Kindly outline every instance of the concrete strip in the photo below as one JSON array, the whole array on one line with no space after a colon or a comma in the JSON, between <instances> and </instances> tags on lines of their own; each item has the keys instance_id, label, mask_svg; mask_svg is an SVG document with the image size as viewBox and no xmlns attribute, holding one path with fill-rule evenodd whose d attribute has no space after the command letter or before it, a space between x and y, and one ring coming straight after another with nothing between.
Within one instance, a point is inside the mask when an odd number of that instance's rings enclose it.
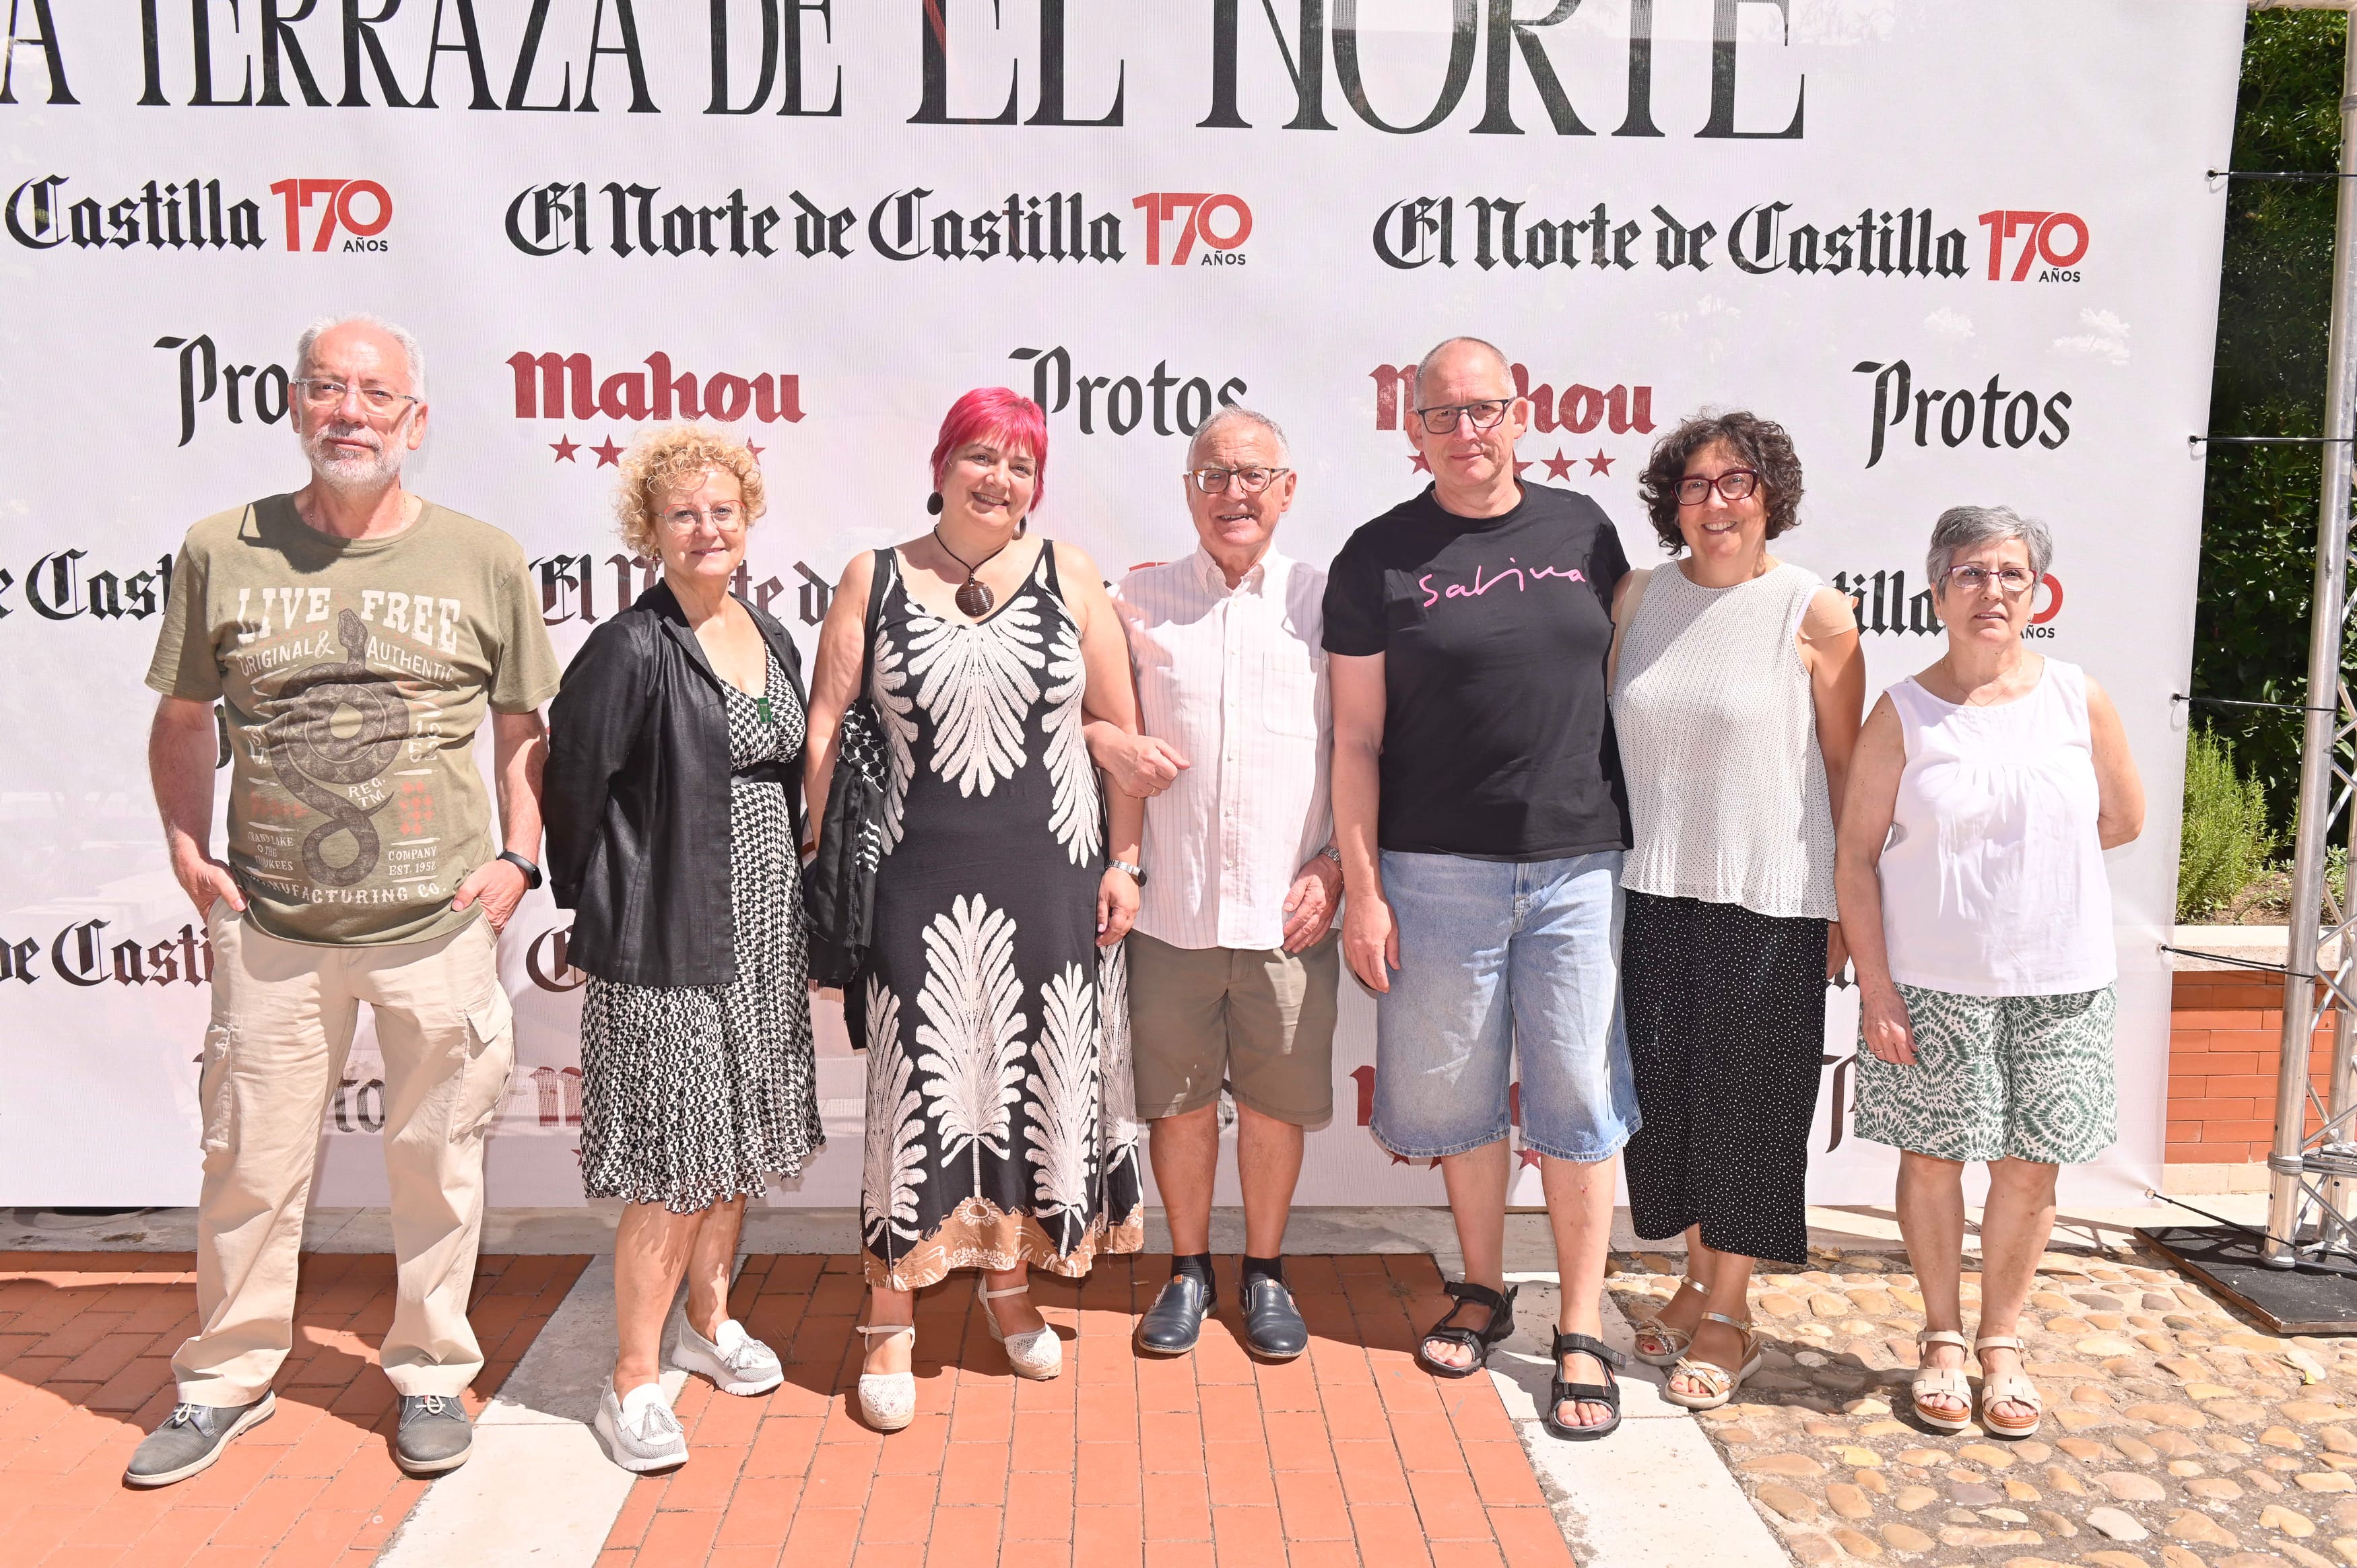
<instances>
[{"instance_id":1,"label":"concrete strip","mask_svg":"<svg viewBox=\"0 0 2357 1568\"><path fill-rule=\"evenodd\" d=\"M1587 1568L1791 1568L1791 1560L1690 1413L1663 1399L1663 1372L1631 1360L1621 1375L1623 1423L1609 1438L1587 1443L1566 1442L1548 1433L1537 1420L1553 1373L1545 1351L1555 1326L1558 1288L1554 1273L1509 1273L1509 1283L1521 1285L1516 1303L1516 1337L1491 1356L1491 1373L1575 1560ZM1605 1343L1626 1354L1633 1348L1633 1329L1609 1296L1603 1308Z\"/></svg>"},{"instance_id":2,"label":"concrete strip","mask_svg":"<svg viewBox=\"0 0 2357 1568\"><path fill-rule=\"evenodd\" d=\"M1296 1208L1288 1230L1287 1250L1299 1255L1430 1252L1452 1278L1459 1270L1454 1230L1445 1207L1367 1206ZM95 1216L18 1207L0 1209L0 1251L191 1251L197 1240L193 1208L153 1208ZM619 1205L595 1203L559 1208L494 1208L486 1216L481 1248L487 1253L592 1255L610 1253ZM856 1250L856 1214L849 1208L751 1208L747 1214L742 1246L748 1254L832 1254ZM2066 1208L2059 1218L2053 1247L2122 1247L2131 1228L2208 1222L2191 1212L2158 1201L2138 1208ZM305 1251L332 1252L388 1252L391 1249L388 1218L382 1208L320 1208L306 1217ZM1895 1217L1888 1208L1810 1208L1810 1242L1848 1251L1897 1251L1900 1247ZM1516 1211L1508 1214L1505 1255L1510 1271L1551 1269L1555 1253L1544 1212ZM2199 1198L2201 1207L2236 1222L2257 1224L2265 1218L2265 1193L2233 1193ZM1241 1209L1223 1207L1213 1211L1213 1251L1236 1253L1243 1245ZM1610 1245L1617 1251L1677 1253L1678 1243L1644 1242L1634 1236L1626 1208L1617 1210ZM1168 1232L1158 1215L1148 1216L1147 1250L1168 1250ZM1977 1224L1978 1210L1967 1210L1969 1224Z\"/></svg>"},{"instance_id":3,"label":"concrete strip","mask_svg":"<svg viewBox=\"0 0 2357 1568\"><path fill-rule=\"evenodd\" d=\"M474 1453L465 1466L432 1485L378 1561L388 1568L440 1568L454 1562L495 1568L528 1564L534 1568L592 1568L636 1478L611 1463L590 1426L614 1353L613 1264L610 1253L594 1258L478 1422ZM662 1376L666 1392L676 1400L687 1375L673 1369Z\"/></svg>"}]
</instances>

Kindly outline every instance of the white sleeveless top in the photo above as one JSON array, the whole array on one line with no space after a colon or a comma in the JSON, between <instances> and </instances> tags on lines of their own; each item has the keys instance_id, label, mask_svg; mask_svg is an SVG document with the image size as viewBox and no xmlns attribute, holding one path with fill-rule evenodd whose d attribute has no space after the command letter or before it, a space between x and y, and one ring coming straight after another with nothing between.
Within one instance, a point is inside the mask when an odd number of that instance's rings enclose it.
<instances>
[{"instance_id":1,"label":"white sleeveless top","mask_svg":"<svg viewBox=\"0 0 2357 1568\"><path fill-rule=\"evenodd\" d=\"M1623 638L1611 706L1631 809L1634 843L1624 862L1622 886L1649 894L1736 905L1769 917L1835 918L1834 826L1826 775L1817 739L1811 681L1793 640L1821 578L1787 563L1749 582L1725 588L1698 587L1674 564L1654 570Z\"/></svg>"},{"instance_id":2,"label":"white sleeveless top","mask_svg":"<svg viewBox=\"0 0 2357 1568\"><path fill-rule=\"evenodd\" d=\"M2083 670L2049 657L2037 687L2013 703L1986 707L1947 703L1910 679L1888 690L1902 728L1906 761L1879 872L1890 972L1901 983L1974 996L2050 995L2099 990L2117 978L2112 902L2098 835L2098 796Z\"/></svg>"}]
</instances>

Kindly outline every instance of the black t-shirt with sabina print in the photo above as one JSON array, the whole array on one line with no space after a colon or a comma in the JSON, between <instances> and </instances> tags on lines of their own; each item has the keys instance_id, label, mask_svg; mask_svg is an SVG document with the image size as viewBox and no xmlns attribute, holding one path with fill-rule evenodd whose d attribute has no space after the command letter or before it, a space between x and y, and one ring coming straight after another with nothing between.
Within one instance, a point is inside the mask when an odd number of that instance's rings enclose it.
<instances>
[{"instance_id":1,"label":"black t-shirt with sabina print","mask_svg":"<svg viewBox=\"0 0 2357 1568\"><path fill-rule=\"evenodd\" d=\"M1387 706L1381 764L1380 847L1387 850L1526 864L1627 847L1629 814L1605 693L1613 588L1629 568L1614 524L1588 496L1525 482L1518 506L1495 519L1460 518L1440 507L1432 488L1357 530L1331 564L1324 604L1324 648L1344 657L1384 656Z\"/></svg>"}]
</instances>

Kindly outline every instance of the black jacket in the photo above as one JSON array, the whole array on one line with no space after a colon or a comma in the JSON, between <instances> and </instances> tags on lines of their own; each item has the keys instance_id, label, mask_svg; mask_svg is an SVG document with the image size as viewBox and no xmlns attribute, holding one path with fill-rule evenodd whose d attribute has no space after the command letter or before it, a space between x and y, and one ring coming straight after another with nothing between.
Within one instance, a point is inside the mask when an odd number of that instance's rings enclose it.
<instances>
[{"instance_id":1,"label":"black jacket","mask_svg":"<svg viewBox=\"0 0 2357 1568\"><path fill-rule=\"evenodd\" d=\"M723 686L668 585L658 583L622 613L594 631L570 664L551 709L551 739L542 801L554 902L576 911L567 955L573 966L609 981L665 987L722 985L737 979L730 875L730 759ZM745 606L782 666L797 703L804 702L798 651L780 623L759 608ZM803 830L799 767L782 770L798 845Z\"/></svg>"}]
</instances>

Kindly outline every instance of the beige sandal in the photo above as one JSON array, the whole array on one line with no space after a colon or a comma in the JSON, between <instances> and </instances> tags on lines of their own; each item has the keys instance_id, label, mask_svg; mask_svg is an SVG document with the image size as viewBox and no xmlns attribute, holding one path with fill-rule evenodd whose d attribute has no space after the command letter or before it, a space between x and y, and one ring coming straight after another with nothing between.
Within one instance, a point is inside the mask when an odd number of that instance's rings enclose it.
<instances>
[{"instance_id":1,"label":"beige sandal","mask_svg":"<svg viewBox=\"0 0 2357 1568\"><path fill-rule=\"evenodd\" d=\"M913 1422L916 1391L913 1372L871 1373L863 1371L857 1381L857 1393L864 1419L877 1431L889 1433L904 1429ZM868 1338L909 1335L913 1348L915 1326L904 1325L855 1325L855 1332Z\"/></svg>"},{"instance_id":2,"label":"beige sandal","mask_svg":"<svg viewBox=\"0 0 2357 1568\"><path fill-rule=\"evenodd\" d=\"M1984 1428L1992 1434L2016 1440L2035 1434L2042 1420L2043 1400L2034 1382L2018 1371L1992 1379L1984 1373L1979 1416ZM2018 1337L1986 1337L1976 1339L1973 1347L1975 1356L1986 1348L2007 1348L2020 1354L2026 1347ZM1993 1406L2009 1402L2029 1406L2033 1413L2026 1424L2003 1421L1994 1413Z\"/></svg>"},{"instance_id":3,"label":"beige sandal","mask_svg":"<svg viewBox=\"0 0 2357 1568\"><path fill-rule=\"evenodd\" d=\"M1658 1368L1669 1367L1678 1360L1691 1345L1693 1335L1691 1331L1678 1329L1663 1323L1658 1313L1635 1325L1637 1339L1632 1353L1638 1361ZM1680 1280L1682 1288L1690 1288L1706 1300L1709 1293L1706 1285L1688 1275ZM1645 1337L1652 1336L1661 1348L1649 1350L1645 1347Z\"/></svg>"},{"instance_id":4,"label":"beige sandal","mask_svg":"<svg viewBox=\"0 0 2357 1568\"><path fill-rule=\"evenodd\" d=\"M1728 1402L1737 1388L1762 1364L1763 1359L1752 1324L1718 1313L1705 1313L1702 1319L1726 1325L1738 1330L1742 1343L1740 1369L1732 1371L1713 1363L1682 1356L1677 1359L1663 1388L1663 1397L1671 1402L1696 1412L1718 1409ZM1673 1386L1679 1376L1700 1381L1707 1391L1702 1394L1688 1393Z\"/></svg>"},{"instance_id":5,"label":"beige sandal","mask_svg":"<svg viewBox=\"0 0 2357 1568\"><path fill-rule=\"evenodd\" d=\"M1925 1424L1941 1433L1960 1434L1971 1424L1972 1391L1966 1370L1960 1369L1936 1369L1929 1366L1924 1353L1933 1344L1948 1344L1969 1349L1969 1343L1960 1332L1927 1329L1918 1333L1919 1368L1910 1389L1915 1415ZM1926 1406L1926 1396L1943 1396L1954 1400L1962 1409L1962 1414L1949 1414Z\"/></svg>"}]
</instances>

